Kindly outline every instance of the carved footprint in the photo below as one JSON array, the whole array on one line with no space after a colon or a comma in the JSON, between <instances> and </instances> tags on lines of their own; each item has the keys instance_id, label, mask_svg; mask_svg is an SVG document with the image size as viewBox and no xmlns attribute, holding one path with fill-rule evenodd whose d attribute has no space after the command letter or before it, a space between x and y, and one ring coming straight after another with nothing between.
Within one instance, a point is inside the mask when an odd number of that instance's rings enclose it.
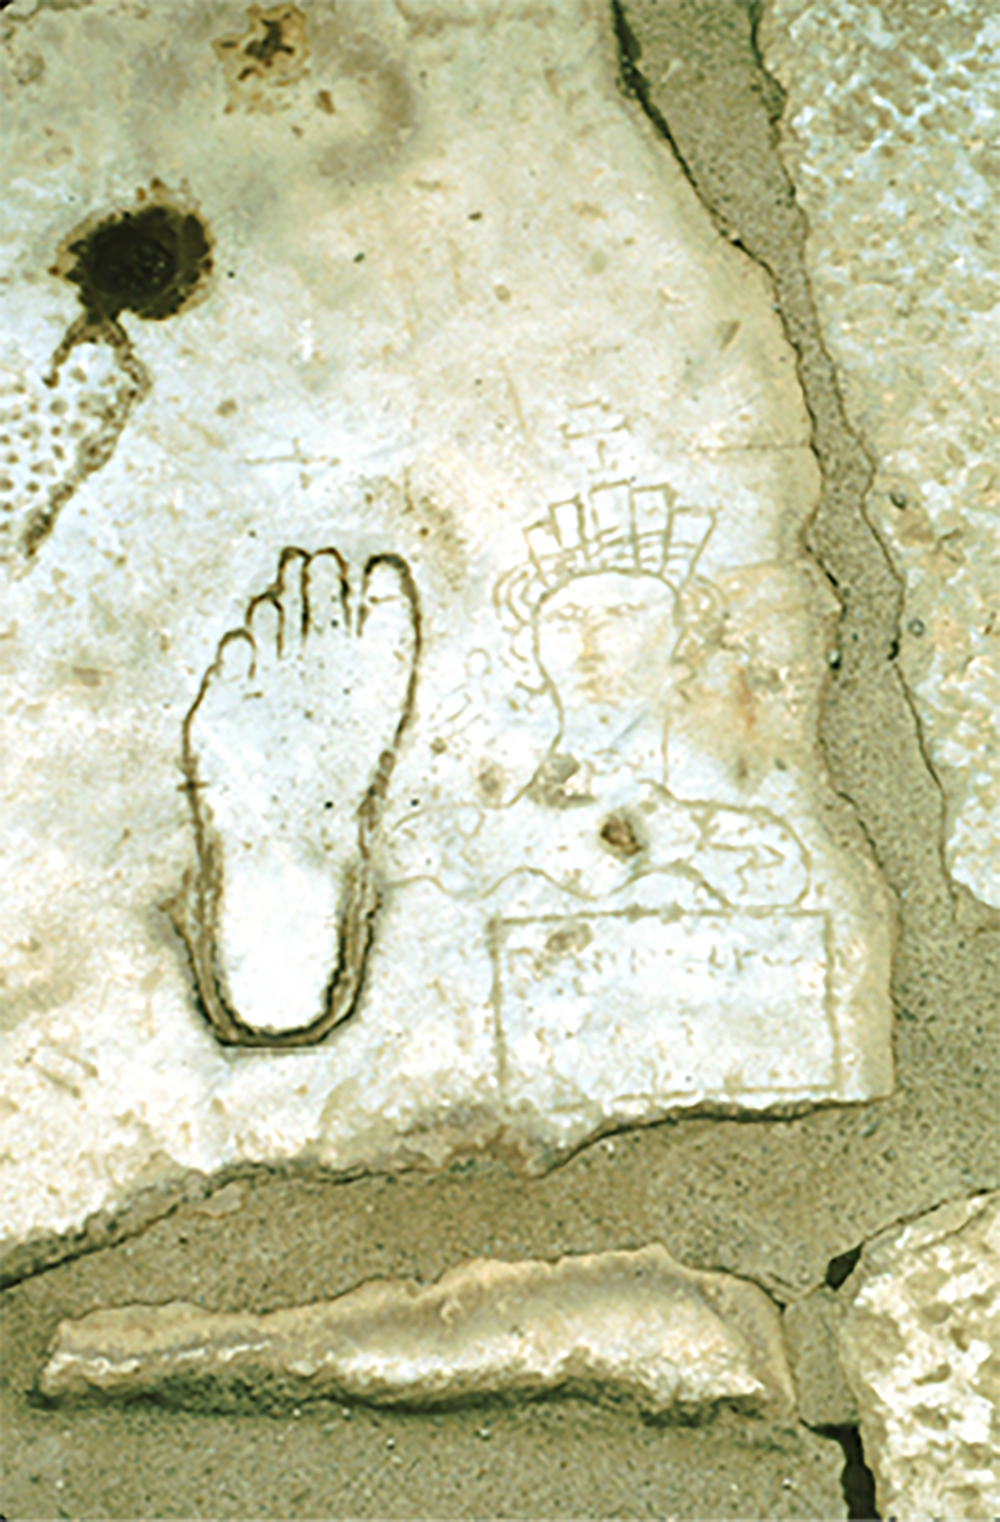
<instances>
[{"instance_id":1,"label":"carved footprint","mask_svg":"<svg viewBox=\"0 0 1000 1522\"><path fill-rule=\"evenodd\" d=\"M351 1014L359 997L379 903L371 853L399 743L413 705L420 640L419 604L408 565L396 555L374 555L364 568L359 594L352 593L347 565L335 548L309 555L294 548L282 552L277 582L249 605L244 627L226 634L184 724L183 759L193 814L199 864L168 909L187 945L205 1012L221 1041L236 1045L296 1046L318 1042Z\"/></svg>"}]
</instances>

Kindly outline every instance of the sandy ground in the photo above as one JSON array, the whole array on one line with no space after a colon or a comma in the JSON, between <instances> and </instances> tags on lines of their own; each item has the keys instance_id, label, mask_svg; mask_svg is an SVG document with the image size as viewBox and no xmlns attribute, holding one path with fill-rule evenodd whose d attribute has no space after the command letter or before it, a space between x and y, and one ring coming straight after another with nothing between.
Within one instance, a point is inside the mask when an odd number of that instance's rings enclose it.
<instances>
[{"instance_id":1,"label":"sandy ground","mask_svg":"<svg viewBox=\"0 0 1000 1522\"><path fill-rule=\"evenodd\" d=\"M664 133L664 153L676 152L721 230L767 267L799 364L826 490L808 544L844 602L840 667L831 674L821 737L837 787L852 803L899 906L895 973L897 1090L890 1099L782 1122L690 1120L650 1127L591 1145L550 1176L526 1182L498 1155L466 1160L442 1174L336 1181L298 1174L248 1173L211 1198L178 1203L148 1226L137 1216L96 1226L87 1241L54 1248L51 1265L8 1288L3 1298L2 1510L4 1517L592 1517L774 1518L830 1516L844 1453L830 1437L725 1418L703 1429L664 1429L574 1401L420 1416L318 1406L290 1419L177 1415L153 1407L47 1412L28 1393L58 1319L106 1304L187 1297L212 1308L264 1310L339 1293L375 1275L433 1277L464 1256L546 1257L661 1241L686 1264L747 1275L784 1305L823 1282L829 1262L897 1219L997 1186L996 920L948 880L942 862L942 803L893 654L901 591L862 509L871 462L843 415L837 383L818 331L802 258L803 225L776 147L782 92L761 71L752 40L753 0L631 0L618 15L625 84ZM648 87L679 57L667 90ZM851 1515L873 1514L855 1494Z\"/></svg>"}]
</instances>

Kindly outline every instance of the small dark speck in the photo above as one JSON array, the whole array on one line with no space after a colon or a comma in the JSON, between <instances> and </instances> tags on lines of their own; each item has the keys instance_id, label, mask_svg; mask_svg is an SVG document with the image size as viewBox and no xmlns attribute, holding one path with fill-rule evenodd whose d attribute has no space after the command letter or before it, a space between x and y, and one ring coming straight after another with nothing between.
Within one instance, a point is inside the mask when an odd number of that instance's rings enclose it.
<instances>
[{"instance_id":1,"label":"small dark speck","mask_svg":"<svg viewBox=\"0 0 1000 1522\"><path fill-rule=\"evenodd\" d=\"M774 764L776 769L783 771L787 770L787 765L781 758L775 758Z\"/></svg>"},{"instance_id":2,"label":"small dark speck","mask_svg":"<svg viewBox=\"0 0 1000 1522\"><path fill-rule=\"evenodd\" d=\"M483 219L483 212L479 211L476 211L468 214L468 220L473 221L479 221Z\"/></svg>"},{"instance_id":3,"label":"small dark speck","mask_svg":"<svg viewBox=\"0 0 1000 1522\"><path fill-rule=\"evenodd\" d=\"M364 262L365 258L365 254L363 251L357 253L353 259L353 263L358 264Z\"/></svg>"},{"instance_id":4,"label":"small dark speck","mask_svg":"<svg viewBox=\"0 0 1000 1522\"><path fill-rule=\"evenodd\" d=\"M329 801L325 801L323 806L325 810L331 810L334 806L333 802L328 800Z\"/></svg>"},{"instance_id":5,"label":"small dark speck","mask_svg":"<svg viewBox=\"0 0 1000 1522\"><path fill-rule=\"evenodd\" d=\"M411 807L418 807L420 802L419 798L411 798L410 803Z\"/></svg>"},{"instance_id":6,"label":"small dark speck","mask_svg":"<svg viewBox=\"0 0 1000 1522\"><path fill-rule=\"evenodd\" d=\"M890 490L889 499L893 506L899 510L904 510L908 505L905 493L898 489Z\"/></svg>"},{"instance_id":7,"label":"small dark speck","mask_svg":"<svg viewBox=\"0 0 1000 1522\"><path fill-rule=\"evenodd\" d=\"M908 628L914 636L919 637L925 633L925 624L920 618L915 618L910 621Z\"/></svg>"},{"instance_id":8,"label":"small dark speck","mask_svg":"<svg viewBox=\"0 0 1000 1522\"><path fill-rule=\"evenodd\" d=\"M235 271L227 271L227 278L235 278Z\"/></svg>"}]
</instances>

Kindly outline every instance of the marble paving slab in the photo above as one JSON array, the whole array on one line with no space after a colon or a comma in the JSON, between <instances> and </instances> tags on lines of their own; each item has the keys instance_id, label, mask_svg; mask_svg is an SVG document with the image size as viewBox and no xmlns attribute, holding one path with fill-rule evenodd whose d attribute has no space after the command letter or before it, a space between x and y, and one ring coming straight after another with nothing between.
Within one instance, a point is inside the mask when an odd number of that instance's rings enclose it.
<instances>
[{"instance_id":1,"label":"marble paving slab","mask_svg":"<svg viewBox=\"0 0 1000 1522\"><path fill-rule=\"evenodd\" d=\"M278 6L115 3L64 8L17 1L4 14L8 148L3 257L3 668L2 1183L8 1243L67 1229L185 1171L297 1158L341 1170L430 1164L495 1140L538 1169L600 1132L694 1108L750 1116L889 1093L891 907L857 826L827 781L816 724L838 605L800 546L818 491L806 412L765 275L719 237L668 150L619 91L609 13L591 0Z\"/></svg>"}]
</instances>

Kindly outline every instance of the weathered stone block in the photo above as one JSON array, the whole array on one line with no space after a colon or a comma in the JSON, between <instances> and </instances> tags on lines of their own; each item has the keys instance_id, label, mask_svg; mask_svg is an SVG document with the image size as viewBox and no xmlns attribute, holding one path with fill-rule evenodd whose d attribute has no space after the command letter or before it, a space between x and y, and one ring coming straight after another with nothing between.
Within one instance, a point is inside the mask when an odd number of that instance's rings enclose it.
<instances>
[{"instance_id":1,"label":"weathered stone block","mask_svg":"<svg viewBox=\"0 0 1000 1522\"><path fill-rule=\"evenodd\" d=\"M186 1171L300 1158L337 1170L429 1163L496 1140L539 1169L601 1131L690 1109L751 1115L886 1094L891 1087L888 903L859 831L828 783L817 744L817 716L837 605L800 546L818 486L806 412L765 275L722 239L647 119L620 96L608 7L583 0L536 6L362 3L222 14L191 0L7 9L6 349L11 408L5 523L3 857L3 1228L13 1243L72 1227Z\"/></svg>"}]
</instances>

